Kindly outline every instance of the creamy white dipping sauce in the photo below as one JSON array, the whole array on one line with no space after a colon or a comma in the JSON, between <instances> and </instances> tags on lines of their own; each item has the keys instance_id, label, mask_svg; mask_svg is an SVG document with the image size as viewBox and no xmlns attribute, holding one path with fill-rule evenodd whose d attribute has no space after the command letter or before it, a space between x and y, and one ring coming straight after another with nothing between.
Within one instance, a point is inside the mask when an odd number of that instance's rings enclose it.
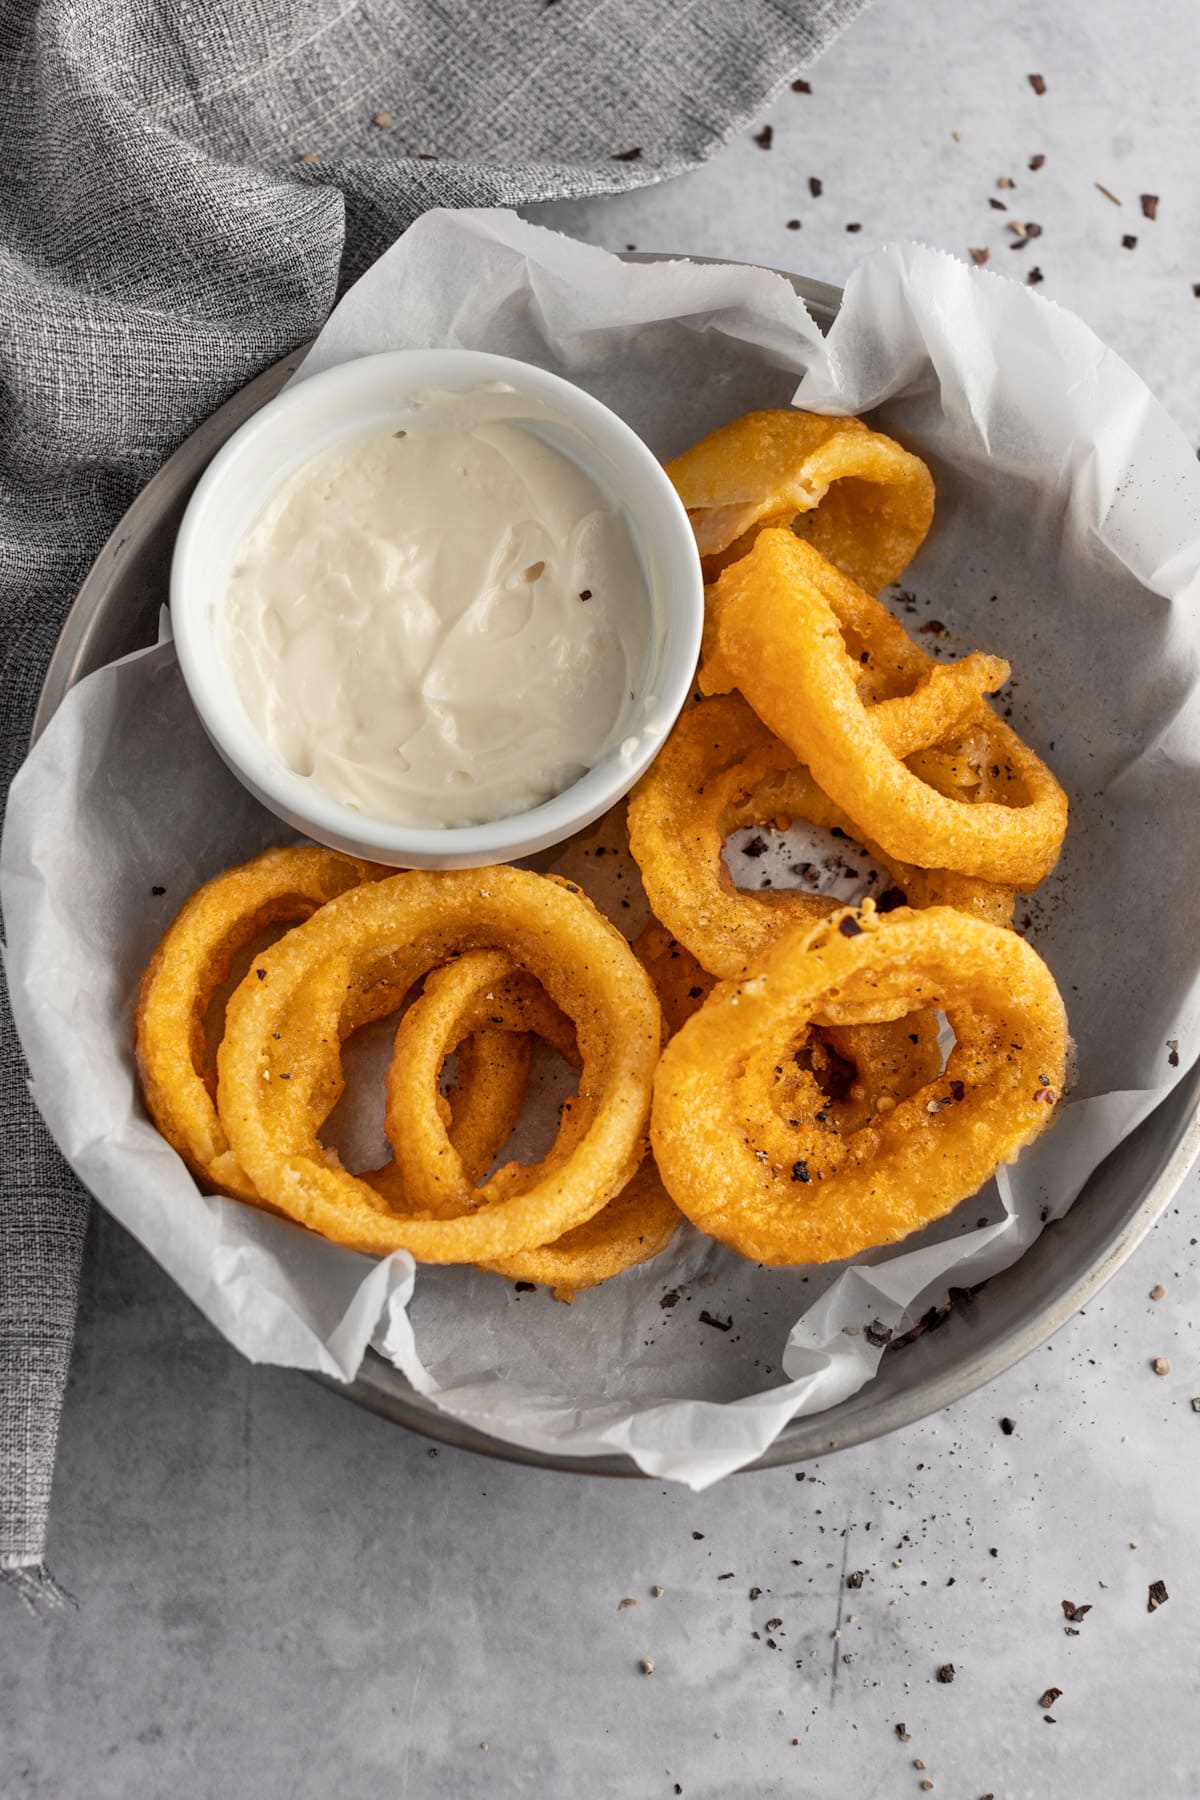
<instances>
[{"instance_id":1,"label":"creamy white dipping sauce","mask_svg":"<svg viewBox=\"0 0 1200 1800\"><path fill-rule=\"evenodd\" d=\"M527 427L548 416L498 383L463 395L427 395L401 426L342 441L313 457L287 480L237 550L221 623L222 647L243 705L261 737L286 766L334 799L378 820L424 827L466 826L520 813L562 791L631 733L651 642L651 602L628 522L589 474Z\"/></svg>"}]
</instances>

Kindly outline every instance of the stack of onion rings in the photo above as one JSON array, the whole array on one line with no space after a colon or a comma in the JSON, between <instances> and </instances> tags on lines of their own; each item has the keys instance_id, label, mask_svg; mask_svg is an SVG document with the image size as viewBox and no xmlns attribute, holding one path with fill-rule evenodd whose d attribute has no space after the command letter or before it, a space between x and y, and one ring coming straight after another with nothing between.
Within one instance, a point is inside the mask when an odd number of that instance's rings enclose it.
<instances>
[{"instance_id":1,"label":"stack of onion rings","mask_svg":"<svg viewBox=\"0 0 1200 1800\"><path fill-rule=\"evenodd\" d=\"M890 855L923 867L949 869L971 877L1028 890L1040 882L1056 863L1066 826L1067 798L1048 768L977 695L971 708L952 704L943 720L923 719L933 732L920 742L903 710L932 688L934 674L908 698L869 703L859 690L860 664L842 618L854 596L844 576L789 531L764 530L747 556L724 572L717 582L715 654L722 674L743 692L755 711L809 769L823 790ZM964 790L953 795L904 760L957 739L972 726L979 737L977 772L1004 786L986 797ZM955 690L956 702L970 685L964 678ZM935 671L952 678L955 667Z\"/></svg>"},{"instance_id":2,"label":"stack of onion rings","mask_svg":"<svg viewBox=\"0 0 1200 1800\"><path fill-rule=\"evenodd\" d=\"M480 871L403 874L344 893L264 953L261 978L245 980L230 1000L218 1062L220 1112L231 1146L260 1193L287 1215L344 1245L381 1254L403 1247L426 1262L491 1261L552 1240L590 1219L622 1189L641 1161L652 1077L661 1041L661 1016L651 983L624 940L572 884L501 866ZM319 1130L343 1089L340 1048L345 1019L361 1011L362 996L383 989L402 996L421 975L467 950L498 947L533 975L573 1024L582 1061L579 1107L585 1123L566 1154L522 1192L495 1194L490 1181L466 1195L470 1210L448 1217L396 1213L368 1183L348 1173L320 1143ZM461 1193L446 1163L446 1193Z\"/></svg>"},{"instance_id":3,"label":"stack of onion rings","mask_svg":"<svg viewBox=\"0 0 1200 1800\"><path fill-rule=\"evenodd\" d=\"M927 870L899 861L860 831L738 694L727 694L693 704L683 713L665 747L636 790L629 807L630 845L655 915L708 972L723 979L736 978L785 930L826 917L840 904L827 896L785 888L756 892L735 888L723 861L723 845L730 832L747 825L784 827L797 818L857 840L886 871L904 899L914 905L948 904L1000 924L1012 923L1013 890L943 870Z\"/></svg>"}]
</instances>

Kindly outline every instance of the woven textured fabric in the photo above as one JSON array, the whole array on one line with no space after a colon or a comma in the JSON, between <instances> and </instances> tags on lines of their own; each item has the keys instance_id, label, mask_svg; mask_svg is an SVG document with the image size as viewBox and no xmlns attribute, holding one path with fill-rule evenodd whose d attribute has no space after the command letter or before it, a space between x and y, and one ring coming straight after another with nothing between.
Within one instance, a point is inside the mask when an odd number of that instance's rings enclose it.
<instances>
[{"instance_id":1,"label":"woven textured fabric","mask_svg":"<svg viewBox=\"0 0 1200 1800\"><path fill-rule=\"evenodd\" d=\"M0 802L24 754L44 669L74 590L120 514L181 438L258 371L317 333L339 291L420 213L436 205L507 204L628 188L693 166L756 113L785 79L810 62L867 0L688 0L676 6L624 0L149 0L0 0ZM0 1570L35 1582L42 1560L58 1421L71 1343L87 1199L54 1150L30 1102L5 996L0 997Z\"/></svg>"}]
</instances>

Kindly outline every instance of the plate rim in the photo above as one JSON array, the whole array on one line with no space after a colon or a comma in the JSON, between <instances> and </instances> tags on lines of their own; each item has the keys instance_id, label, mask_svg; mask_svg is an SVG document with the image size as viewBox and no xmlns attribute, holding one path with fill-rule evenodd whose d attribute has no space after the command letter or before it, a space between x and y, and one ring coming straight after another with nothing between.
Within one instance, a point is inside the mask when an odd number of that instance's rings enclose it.
<instances>
[{"instance_id":1,"label":"plate rim","mask_svg":"<svg viewBox=\"0 0 1200 1800\"><path fill-rule=\"evenodd\" d=\"M792 1420L766 1450L738 1473L792 1465L870 1441L937 1413L1000 1376L1060 1330L1124 1264L1171 1202L1200 1152L1200 1067L1196 1065L1171 1092L1191 1081L1191 1105L1178 1125L1165 1164L1081 1275L1024 1321L943 1371L921 1376L913 1386L870 1405L852 1406L858 1395L831 1408ZM32 748L71 689L92 670L88 653L109 592L131 545L136 547L161 513L165 495L196 478L229 435L282 387L308 354L307 343L283 356L238 390L187 436L135 497L99 551L68 610L43 678L29 742ZM448 1413L421 1407L416 1390L393 1392L391 1383L404 1381L399 1371L368 1347L359 1375L350 1383L310 1370L310 1378L373 1412L432 1441L510 1463L567 1473L651 1480L627 1455L574 1456L541 1452L494 1437ZM786 279L824 329L833 321L843 296L840 287L768 266L765 271ZM724 258L628 251L620 259L634 263L689 262L702 265L765 267ZM388 1372L389 1386L378 1386L369 1378L376 1367ZM835 1424L851 1408L842 1430ZM1155 1120L1157 1108L1138 1130ZM858 1393L869 1395L870 1381Z\"/></svg>"}]
</instances>

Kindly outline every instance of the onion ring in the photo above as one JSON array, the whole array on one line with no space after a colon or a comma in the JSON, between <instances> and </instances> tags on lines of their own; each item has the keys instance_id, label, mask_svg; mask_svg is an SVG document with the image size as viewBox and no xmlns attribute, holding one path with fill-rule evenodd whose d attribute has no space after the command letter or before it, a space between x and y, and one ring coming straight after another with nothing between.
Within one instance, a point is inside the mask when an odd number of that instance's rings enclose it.
<instances>
[{"instance_id":1,"label":"onion ring","mask_svg":"<svg viewBox=\"0 0 1200 1800\"><path fill-rule=\"evenodd\" d=\"M433 973L401 1024L388 1079L389 1129L405 1172L406 1189L414 1205L430 1204L440 1217L464 1198L460 1187L448 1198L444 1181L429 1180L429 1158L436 1168L453 1153L454 1127L444 1134L438 1106L432 1106L440 1064L469 1034L485 1025L517 1032L535 1031L577 1067L580 1061L570 1023L528 976L515 968L505 951L472 951ZM550 1285L560 1299L602 1282L661 1252L682 1221L650 1160L646 1160L614 1198L589 1220L548 1244L528 1248L482 1266L509 1279ZM547 1157L539 1165L506 1164L489 1183L493 1196L516 1195L561 1165L586 1129L587 1111L569 1101L564 1105L564 1126Z\"/></svg>"},{"instance_id":2,"label":"onion ring","mask_svg":"<svg viewBox=\"0 0 1200 1800\"><path fill-rule=\"evenodd\" d=\"M825 918L842 904L827 896L790 890L751 891L735 888L723 861L723 845L730 832L745 825L786 824L797 817L857 840L884 869L911 905L949 904L1002 925L1012 923L1013 891L944 871L926 871L889 857L832 802L788 748L763 725L740 695L728 694L693 704L682 714L660 755L634 791L628 813L630 846L655 916L708 972L726 980L739 977L781 932Z\"/></svg>"},{"instance_id":3,"label":"onion ring","mask_svg":"<svg viewBox=\"0 0 1200 1800\"><path fill-rule=\"evenodd\" d=\"M230 1001L219 1060L221 1117L233 1149L261 1192L289 1216L339 1243L376 1254L404 1248L422 1261L491 1261L559 1236L595 1215L623 1186L641 1161L651 1082L661 1039L661 1016L651 983L618 932L572 884L505 866L481 870L406 873L343 894L263 955L263 979L243 982ZM558 1167L523 1193L493 1200L491 1181L470 1195L475 1210L458 1218L419 1218L397 1214L368 1184L344 1171L316 1135L344 1085L339 1050L341 1020L376 986L405 991L426 971L467 949L502 947L537 979L573 1022L583 1062L580 1102L590 1110L582 1137Z\"/></svg>"},{"instance_id":4,"label":"onion ring","mask_svg":"<svg viewBox=\"0 0 1200 1800\"><path fill-rule=\"evenodd\" d=\"M1067 821L1067 797L1041 759L980 701L976 724L986 743L987 766L1002 785L995 798L952 798L907 766L902 755L918 751L911 741L895 750L875 728L872 707L864 704L837 608L847 600L844 576L789 532L769 530L760 533L750 554L723 574L718 585L716 641L719 661L758 714L809 768L821 788L892 856L922 867L953 869L962 874L1023 889L1035 887L1057 862Z\"/></svg>"},{"instance_id":5,"label":"onion ring","mask_svg":"<svg viewBox=\"0 0 1200 1800\"><path fill-rule=\"evenodd\" d=\"M708 578L750 550L756 531L766 525L789 527L872 594L899 578L927 535L933 516L934 484L923 461L853 417L828 417L789 409L750 413L716 430L667 465L667 472L688 511Z\"/></svg>"},{"instance_id":6,"label":"onion ring","mask_svg":"<svg viewBox=\"0 0 1200 1800\"><path fill-rule=\"evenodd\" d=\"M751 977L719 988L665 1049L656 1079L650 1139L667 1189L694 1224L752 1259L773 1264L817 1263L852 1256L867 1248L897 1241L950 1211L1049 1125L1064 1083L1068 1038L1063 1004L1046 965L1020 937L944 907L879 915L869 904L858 912L848 909L809 932L798 930L769 948ZM815 1095L796 1093L795 1162L769 1152L759 1157L757 1136L775 1117L753 1064L765 1045L791 1045L808 1027L880 1024L935 1005L943 1007L958 1038L943 1074L858 1130L818 1144L822 1127ZM815 1144L825 1154L822 1167L807 1162Z\"/></svg>"},{"instance_id":7,"label":"onion ring","mask_svg":"<svg viewBox=\"0 0 1200 1800\"><path fill-rule=\"evenodd\" d=\"M591 1219L547 1245L526 1249L515 1256L480 1266L509 1279L551 1286L555 1299L570 1300L576 1292L598 1285L658 1255L665 1249L683 1222L679 1209L666 1191L652 1156L648 1154L620 1193Z\"/></svg>"},{"instance_id":8,"label":"onion ring","mask_svg":"<svg viewBox=\"0 0 1200 1800\"><path fill-rule=\"evenodd\" d=\"M275 848L207 882L187 900L160 941L142 978L136 1009L136 1058L147 1109L158 1129L200 1181L231 1196L256 1204L261 1199L256 1189L232 1153L215 1105L216 1071L206 1045L205 1018L214 997L228 976L237 954L272 925L301 923L336 895L388 873L380 868L324 848Z\"/></svg>"},{"instance_id":9,"label":"onion ring","mask_svg":"<svg viewBox=\"0 0 1200 1800\"><path fill-rule=\"evenodd\" d=\"M481 1154L473 1160L465 1153L453 1100L442 1101L438 1085L443 1062L484 1029L503 1034L538 1035L578 1069L580 1057L572 1024L535 981L502 950L478 949L466 953L428 975L423 992L400 1022L386 1078L385 1128L402 1174L407 1210L421 1217L456 1218L485 1202L479 1182L508 1138L483 1131L477 1139ZM547 1162L523 1172L529 1186L546 1170ZM565 1110L576 1114L582 1105L568 1102ZM504 1186L508 1191L514 1177L506 1176Z\"/></svg>"}]
</instances>

